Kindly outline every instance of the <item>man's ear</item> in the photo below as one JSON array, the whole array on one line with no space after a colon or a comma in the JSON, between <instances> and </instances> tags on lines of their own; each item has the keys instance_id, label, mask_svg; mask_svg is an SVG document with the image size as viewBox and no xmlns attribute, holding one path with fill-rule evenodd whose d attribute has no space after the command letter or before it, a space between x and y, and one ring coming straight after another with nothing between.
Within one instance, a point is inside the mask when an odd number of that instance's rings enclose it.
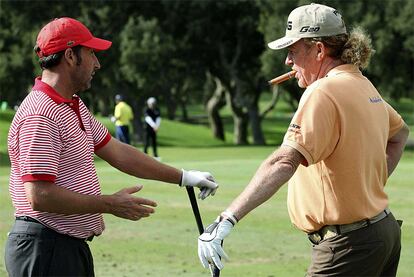
<instances>
[{"instance_id":1,"label":"man's ear","mask_svg":"<svg viewBox=\"0 0 414 277\"><path fill-rule=\"evenodd\" d=\"M63 57L66 62L70 65L76 65L77 63L77 58L72 48L69 48L65 50Z\"/></svg>"},{"instance_id":2,"label":"man's ear","mask_svg":"<svg viewBox=\"0 0 414 277\"><path fill-rule=\"evenodd\" d=\"M316 42L315 47L316 45L317 51L316 55L317 54L316 58L318 61L322 61L327 55L327 50L328 50L322 42Z\"/></svg>"}]
</instances>

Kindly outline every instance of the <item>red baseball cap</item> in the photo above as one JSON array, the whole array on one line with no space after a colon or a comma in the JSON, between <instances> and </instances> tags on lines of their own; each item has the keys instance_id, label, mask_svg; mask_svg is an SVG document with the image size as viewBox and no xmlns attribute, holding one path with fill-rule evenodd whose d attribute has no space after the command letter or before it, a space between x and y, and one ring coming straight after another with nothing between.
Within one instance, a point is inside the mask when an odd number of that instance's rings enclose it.
<instances>
[{"instance_id":1,"label":"red baseball cap","mask_svg":"<svg viewBox=\"0 0 414 277\"><path fill-rule=\"evenodd\" d=\"M111 47L112 42L110 41L94 37L87 27L77 20L67 17L63 17L61 18L57 18L50 22L42 28L37 37L37 46L41 49L36 53L40 57L48 56L50 55L75 46L80 45L94 49L96 51L106 50Z\"/></svg>"}]
</instances>

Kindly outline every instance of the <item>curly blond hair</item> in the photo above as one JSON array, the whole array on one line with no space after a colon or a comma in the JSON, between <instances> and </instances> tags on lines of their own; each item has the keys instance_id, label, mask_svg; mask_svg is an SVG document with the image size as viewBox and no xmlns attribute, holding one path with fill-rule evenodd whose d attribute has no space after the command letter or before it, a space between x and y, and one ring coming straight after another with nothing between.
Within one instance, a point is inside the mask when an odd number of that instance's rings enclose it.
<instances>
[{"instance_id":1,"label":"curly blond hair","mask_svg":"<svg viewBox=\"0 0 414 277\"><path fill-rule=\"evenodd\" d=\"M307 45L315 44L313 43L318 42L322 42L328 49L328 55L334 58L341 59L344 63L349 64L353 64L357 66L362 69L365 69L369 65L370 59L372 55L375 51L372 46L371 37L360 27L356 27L348 34L344 34L326 37L310 38L305 38L304 40Z\"/></svg>"}]
</instances>

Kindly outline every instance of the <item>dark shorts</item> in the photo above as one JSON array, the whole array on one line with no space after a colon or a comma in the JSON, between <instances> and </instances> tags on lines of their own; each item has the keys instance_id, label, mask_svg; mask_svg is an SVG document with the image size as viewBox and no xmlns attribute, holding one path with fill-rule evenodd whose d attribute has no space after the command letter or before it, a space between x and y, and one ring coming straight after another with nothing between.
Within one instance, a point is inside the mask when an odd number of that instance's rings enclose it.
<instances>
[{"instance_id":1,"label":"dark shorts","mask_svg":"<svg viewBox=\"0 0 414 277\"><path fill-rule=\"evenodd\" d=\"M39 223L16 220L8 237L6 244L5 262L7 271L10 277L35 276L94 276L93 259L87 241L60 234L46 227Z\"/></svg>"},{"instance_id":2,"label":"dark shorts","mask_svg":"<svg viewBox=\"0 0 414 277\"><path fill-rule=\"evenodd\" d=\"M321 241L318 245L314 245L312 249L312 260L306 276L396 276L400 256L401 246L401 230L399 225L392 213L380 221L363 228L347 233L343 234Z\"/></svg>"}]
</instances>

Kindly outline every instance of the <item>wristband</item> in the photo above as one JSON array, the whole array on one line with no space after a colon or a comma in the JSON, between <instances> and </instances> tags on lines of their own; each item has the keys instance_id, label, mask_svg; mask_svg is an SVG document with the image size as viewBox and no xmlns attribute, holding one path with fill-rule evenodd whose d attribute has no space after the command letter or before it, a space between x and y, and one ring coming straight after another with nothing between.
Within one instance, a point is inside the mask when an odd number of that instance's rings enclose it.
<instances>
[{"instance_id":1,"label":"wristband","mask_svg":"<svg viewBox=\"0 0 414 277\"><path fill-rule=\"evenodd\" d=\"M231 211L227 210L226 210L222 212L222 215L226 216L231 222L232 222L233 226L237 224L235 223L238 223L239 220L237 218Z\"/></svg>"}]
</instances>

